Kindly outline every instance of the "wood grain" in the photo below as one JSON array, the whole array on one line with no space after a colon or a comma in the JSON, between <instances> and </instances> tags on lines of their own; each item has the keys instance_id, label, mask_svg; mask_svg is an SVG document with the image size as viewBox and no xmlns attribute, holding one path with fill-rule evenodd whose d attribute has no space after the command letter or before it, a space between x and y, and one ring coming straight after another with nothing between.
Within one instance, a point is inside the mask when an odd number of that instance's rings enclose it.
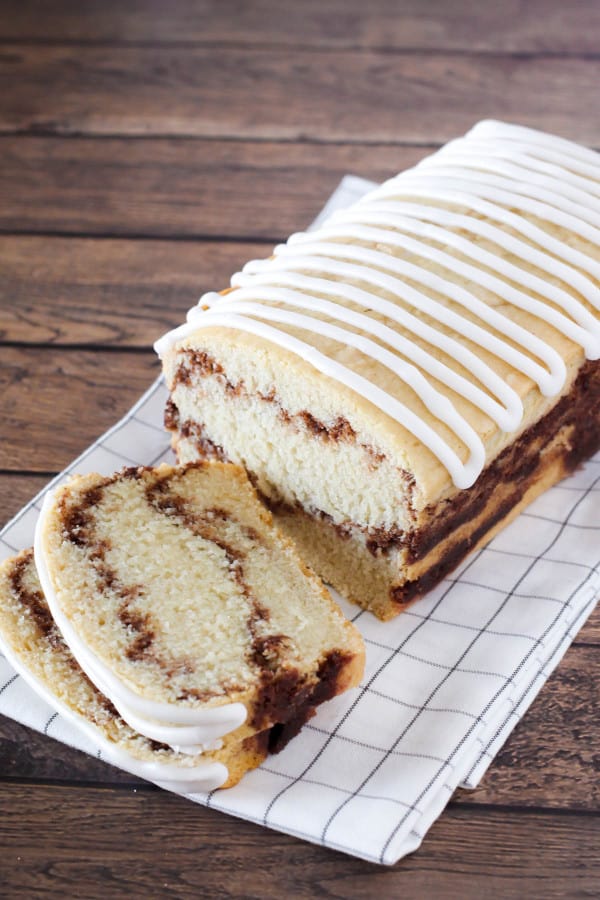
<instances>
[{"instance_id":1,"label":"wood grain","mask_svg":"<svg viewBox=\"0 0 600 900\"><path fill-rule=\"evenodd\" d=\"M223 284L243 262L309 222L345 171L381 181L484 117L512 118L599 147L600 5L594 0L506 0L501 4L476 4L471 0L332 0L287 4L277 0L135 0L3 1L0 18L0 248L0 422L0 521L6 520L59 469L123 414L159 370L148 344L178 320L203 289ZM124 897L339 897L550 898L598 895L600 864L597 698L600 634L598 608L475 792L459 791L417 852L389 871L185 802L14 723L0 718L0 893L3 898L41 896Z\"/></svg>"},{"instance_id":2,"label":"wood grain","mask_svg":"<svg viewBox=\"0 0 600 900\"><path fill-rule=\"evenodd\" d=\"M462 133L481 117L496 117L527 123L593 145L600 144L600 126L597 115L597 88L600 77L600 59L373 52L355 53L344 51L326 54L311 50L296 51L229 48L105 46L46 45L0 45L0 79L12 88L0 94L0 132L45 131L60 134L179 135L269 139L414 143L439 143ZM577 116L573 115L573 96L577 96Z\"/></svg>"},{"instance_id":3,"label":"wood grain","mask_svg":"<svg viewBox=\"0 0 600 900\"><path fill-rule=\"evenodd\" d=\"M0 796L2 789L2 783L13 780L30 781L33 793L40 781L79 783L109 784L114 785L127 784L134 785L141 789L154 790L153 786L136 778L132 775L66 745L0 714Z\"/></svg>"},{"instance_id":4,"label":"wood grain","mask_svg":"<svg viewBox=\"0 0 600 900\"><path fill-rule=\"evenodd\" d=\"M597 742L597 694L600 681L600 657L597 646L578 646L570 648L557 670L548 681L499 754L477 790L473 792L459 791L457 797L462 803L475 804L485 803L582 809L600 811L600 752ZM584 627L580 634L582 642L595 629ZM595 615L596 629L600 616Z\"/></svg>"},{"instance_id":5,"label":"wood grain","mask_svg":"<svg viewBox=\"0 0 600 900\"><path fill-rule=\"evenodd\" d=\"M302 3L283 3L279 0L225 0L170 0L168 5L159 0L123 4L117 0L89 0L84 4L74 4L68 0L53 1L51 17L40 16L38 3L32 0L4 0L0 38L53 40L129 42L237 42L246 44L328 47L381 47L407 49L530 52L598 52L597 33L600 26L600 10L595 0L580 0L572 4L548 0L506 0L501 4L474 4L469 0L426 0L402 0L371 0L367 7L362 0L306 0Z\"/></svg>"},{"instance_id":6,"label":"wood grain","mask_svg":"<svg viewBox=\"0 0 600 900\"><path fill-rule=\"evenodd\" d=\"M70 896L97 896L100 884L102 897L145 896L242 897L278 900L282 897L311 898L318 896L354 898L435 896L469 898L481 897L481 861L486 860L486 891L502 898L592 896L597 886L597 863L600 820L588 816L556 813L519 813L508 810L450 808L434 826L419 853L403 860L392 871L309 844L197 806L173 795L143 791L45 786L37 786L34 797L27 784L1 784L0 877L5 893L20 892L27 896L55 893Z\"/></svg>"},{"instance_id":7,"label":"wood grain","mask_svg":"<svg viewBox=\"0 0 600 900\"><path fill-rule=\"evenodd\" d=\"M236 141L145 139L74 139L0 136L0 231L66 232L74 234L170 237L224 237L248 240L279 240L304 227L313 219L344 174L349 172L380 181L417 162L433 148L357 144L348 146Z\"/></svg>"},{"instance_id":8,"label":"wood grain","mask_svg":"<svg viewBox=\"0 0 600 900\"><path fill-rule=\"evenodd\" d=\"M0 360L0 418L3 424L4 439L0 448L0 470L60 471L96 438L117 421L149 385L159 372L158 361L153 353L128 353L103 351L62 353L58 350L38 350L4 347ZM115 469L122 465L116 458Z\"/></svg>"},{"instance_id":9,"label":"wood grain","mask_svg":"<svg viewBox=\"0 0 600 900\"><path fill-rule=\"evenodd\" d=\"M0 284L0 342L49 343L58 345L81 344L143 348L150 350L154 341L167 330L183 322L187 311L204 291L228 286L230 276L249 259L267 256L268 250L264 244L111 240L0 236L0 254L3 269Z\"/></svg>"},{"instance_id":10,"label":"wood grain","mask_svg":"<svg viewBox=\"0 0 600 900\"><path fill-rule=\"evenodd\" d=\"M48 475L30 475L18 473L0 474L0 529L11 518L31 499L45 486L49 479Z\"/></svg>"}]
</instances>

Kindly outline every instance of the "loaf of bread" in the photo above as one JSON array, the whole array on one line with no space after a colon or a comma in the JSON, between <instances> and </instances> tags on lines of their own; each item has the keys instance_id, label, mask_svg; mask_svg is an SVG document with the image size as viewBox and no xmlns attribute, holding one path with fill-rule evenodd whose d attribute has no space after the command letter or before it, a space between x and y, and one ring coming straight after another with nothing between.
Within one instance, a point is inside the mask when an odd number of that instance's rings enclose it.
<instances>
[{"instance_id":1,"label":"loaf of bread","mask_svg":"<svg viewBox=\"0 0 600 900\"><path fill-rule=\"evenodd\" d=\"M180 462L212 457L241 464L309 564L344 595L386 619L437 583L476 546L600 446L600 155L570 142L518 126L482 121L471 132L375 190L347 210L335 214L315 232L294 235L267 259L250 263L232 278L230 290L205 295L188 315L188 322L156 343L170 392L166 418Z\"/></svg>"},{"instance_id":2,"label":"loaf of bread","mask_svg":"<svg viewBox=\"0 0 600 900\"><path fill-rule=\"evenodd\" d=\"M241 468L227 464L202 462L184 467L132 468L106 478L96 474L74 477L46 498L36 530L35 561L52 620L84 673L133 731L183 754L213 753L227 735L225 749L243 770L246 756L281 748L321 703L361 680L365 649L358 631L345 618L315 575L301 562L291 541L277 531Z\"/></svg>"}]
</instances>

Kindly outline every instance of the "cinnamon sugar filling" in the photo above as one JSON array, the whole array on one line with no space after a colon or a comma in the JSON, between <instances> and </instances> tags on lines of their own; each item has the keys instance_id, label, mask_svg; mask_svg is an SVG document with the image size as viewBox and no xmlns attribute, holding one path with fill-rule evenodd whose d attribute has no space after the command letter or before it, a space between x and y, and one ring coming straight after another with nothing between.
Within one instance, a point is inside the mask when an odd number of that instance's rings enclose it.
<instances>
[{"instance_id":1,"label":"cinnamon sugar filling","mask_svg":"<svg viewBox=\"0 0 600 900\"><path fill-rule=\"evenodd\" d=\"M99 691L72 655L60 631L53 618L42 590L33 591L25 585L25 579L28 569L34 566L33 549L29 548L16 558L9 573L9 578L12 595L32 621L41 637L52 650L60 654L71 670L77 674L93 692L95 700L103 711L102 723L106 723L106 717L124 724L119 714L109 699ZM93 713L91 717L95 724L100 724L98 719Z\"/></svg>"},{"instance_id":2,"label":"cinnamon sugar filling","mask_svg":"<svg viewBox=\"0 0 600 900\"><path fill-rule=\"evenodd\" d=\"M259 392L250 394L243 379L233 382L229 380L222 365L207 352L193 349L186 349L180 354L183 358L176 371L173 384L172 391L180 384L190 387L194 380L213 376L222 385L226 395L230 397L248 397L272 404L277 408L277 418L285 424L304 430L321 441L336 443L340 442L357 443L369 457L369 467L375 469L386 459L385 455L372 446L357 442L357 433L344 416L337 416L334 421L327 423L320 420L307 410L292 413L284 408L281 400L273 388L267 394ZM226 451L203 433L203 426L190 422L181 423L178 410L171 397L165 410L164 423L167 430L175 431L187 428L195 440L206 445L207 458L215 458L226 462Z\"/></svg>"},{"instance_id":3,"label":"cinnamon sugar filling","mask_svg":"<svg viewBox=\"0 0 600 900\"><path fill-rule=\"evenodd\" d=\"M317 508L292 507L288 504L263 496L263 501L275 511L301 512L326 522L343 540L361 535L369 552L375 557L406 549L408 564L422 559L439 543L455 530L480 514L484 509L496 484L515 482L515 490L510 499L478 533L477 540L498 521L504 517L516 503L526 480L539 466L544 447L562 429L571 427L577 435L576 441L565 447L563 459L566 472L572 471L582 461L596 452L600 444L600 367L591 361L582 366L571 390L542 418L506 448L486 468L472 487L458 492L452 498L427 508L422 515L430 521L428 526L407 531L398 528L368 527L356 522L335 523L329 513ZM226 450L213 442L201 423L190 421L181 422L177 408L171 397L164 423L182 437L193 442L200 456L211 456L214 452L226 457ZM455 566L470 547L461 547L444 565L444 573ZM351 440L347 431L338 432L332 426L328 431L328 440ZM317 430L307 429L318 438L323 437L319 426ZM429 589L421 585L410 597ZM441 574L429 587L441 579Z\"/></svg>"},{"instance_id":4,"label":"cinnamon sugar filling","mask_svg":"<svg viewBox=\"0 0 600 900\"><path fill-rule=\"evenodd\" d=\"M34 622L37 629L53 648L58 647L62 648L66 646L59 630L54 621L46 602L42 591L33 591L25 585L25 573L33 563L33 550L29 549L17 558L10 572L10 584L13 595L26 610Z\"/></svg>"}]
</instances>

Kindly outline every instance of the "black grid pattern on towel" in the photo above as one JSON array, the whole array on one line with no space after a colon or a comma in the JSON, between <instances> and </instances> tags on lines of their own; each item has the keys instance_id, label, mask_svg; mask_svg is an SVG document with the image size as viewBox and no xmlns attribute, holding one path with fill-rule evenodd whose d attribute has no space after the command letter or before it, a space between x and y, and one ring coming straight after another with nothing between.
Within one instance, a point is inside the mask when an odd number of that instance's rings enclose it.
<instances>
[{"instance_id":1,"label":"black grid pattern on towel","mask_svg":"<svg viewBox=\"0 0 600 900\"><path fill-rule=\"evenodd\" d=\"M571 531L580 536L600 531L600 523L577 521L577 513L599 487L600 475L590 467L593 477L576 476L575 483L558 486L565 512L562 518L532 511L522 520L532 519L548 532L548 539L536 552L528 553L520 539L514 554L504 546L484 547L471 556L461 569L415 608L390 624L376 623L370 615L345 607L364 634L368 656L376 661L360 690L343 704L342 697L333 702L342 709L330 721L322 711L287 750L259 770L261 779L269 778L268 791L262 786L250 809L243 795L239 806L233 795L259 774L251 773L235 791L214 792L200 801L272 827L381 862L394 861L396 836L403 835L409 849L420 838L419 821L426 817L430 793L449 799L454 788L483 757L491 758L490 747L511 721L517 721L525 710L522 697L547 676L548 637L558 630L553 641L570 639L569 618L559 627L573 600L589 584L596 586L599 561L555 553L564 534ZM101 469L107 473L123 465L155 463L171 459L168 438L159 425L167 390L159 379L126 417L54 480L52 486L69 473ZM373 818L385 807L386 831L380 835L377 852L354 846L347 826L332 831L347 809L359 804L353 819L363 816L363 804L369 804ZM35 518L42 499L41 493L16 516L0 535L4 555L30 545ZM527 590L532 572L551 558L551 567L569 570L571 591L558 597L552 589ZM518 619L509 627L500 618L510 603L536 603L548 611L542 630L525 630ZM485 652L480 659L472 651L483 638L522 646L510 669L491 665ZM297 827L288 811L275 815L285 797L296 790L309 791L314 817L305 827ZM451 604L454 595L464 590L487 594L489 613L480 624L459 615L461 604ZM450 724L453 745L437 748L433 736L425 750L420 740L412 741L411 734L423 718L440 720L440 726L431 727L432 735ZM402 796L393 777L394 790L382 788L376 778L392 762L400 773L408 765L417 766L417 775L411 775L412 789ZM517 677L524 669L528 675L517 700L509 704L485 740L479 734L498 700L509 690L518 691ZM370 727L353 723L376 705L383 703L390 721L397 718L399 727L384 740L374 718ZM61 716L47 708L39 721L26 723L69 741L69 727L56 728ZM344 758L361 756L355 781L335 778L336 767L318 765L327 755L338 760L338 771L345 772ZM503 558L502 572L514 572L510 583L496 584L482 575L495 557ZM1 711L11 714L10 691L15 691L19 677L11 672L0 685ZM464 683L488 682L486 697L472 697L469 709L456 700L464 695ZM428 654L419 640L432 629L432 646L439 648L439 635L444 634L453 652ZM402 691L402 671L408 680L428 683L427 693L419 698ZM314 790L334 800L320 806L314 803ZM390 685L381 684L383 675L393 667L397 675ZM445 690L456 679L461 679L460 691ZM292 752L303 744L311 745L309 754ZM468 767L465 771L463 752L468 746ZM456 642L456 634L467 638Z\"/></svg>"},{"instance_id":2,"label":"black grid pattern on towel","mask_svg":"<svg viewBox=\"0 0 600 900\"><path fill-rule=\"evenodd\" d=\"M377 862L390 863L416 847L459 783L474 783L529 705L593 607L600 585L597 551L600 522L596 495L600 488L599 455L566 482L550 490L489 545L472 554L453 575L399 618L385 624L341 601L343 607L362 632L367 648L367 671L362 687L326 704L281 755L274 756L232 790L193 796L194 800L300 837ZM108 474L124 465L151 464L172 460L168 438L161 425L167 390L159 378L127 415L49 484L50 488L72 472L98 471ZM0 661L0 712L76 746L89 747L72 725L36 697L2 657ZM0 532L0 552L4 557L31 545L34 526L43 496L42 491Z\"/></svg>"},{"instance_id":3,"label":"black grid pattern on towel","mask_svg":"<svg viewBox=\"0 0 600 900\"><path fill-rule=\"evenodd\" d=\"M381 629L360 612L353 617L363 631L367 647L383 650L386 654L330 728L305 727L321 737L294 776L291 768L267 766L262 769L279 778L280 788L265 801L261 822L348 852L348 842L330 832L337 818L358 800L358 809L348 817L347 837L364 816L364 800L380 812L386 803L399 811L380 842L378 853L368 857L379 862L393 862L403 851L397 836L403 835L405 849L412 849L424 833L422 823L427 821L432 796L448 799L459 782L468 780L472 772L499 749L498 738L507 736L559 660L594 605L599 586L600 559L596 558L600 520L596 507L589 502L598 489L600 478L592 465L549 493L562 517L532 514L546 525L539 548L529 554L517 526L501 538L504 547L486 547L474 554L463 566L458 577L449 578L434 594L426 612L413 611L401 617L403 638L393 645L387 632L385 641L374 640L365 624ZM395 694L377 690L374 686L383 671L403 657L437 671L437 679L420 705L405 700L402 683L399 679ZM391 758L406 760L426 759L436 764L409 800L371 789L372 780ZM402 706L414 714L385 746L370 737L381 733L374 718L363 739L344 734L344 728L363 706L370 708L374 697L386 699L387 707ZM421 718L433 713L461 715L467 722L445 754L435 753L435 728L430 739L431 754L417 753L409 735ZM300 791L308 785L337 796L329 813L323 815L321 833L294 825L293 804L279 819L274 814L280 801L297 788L296 809L302 804ZM491 682L486 700L466 711L450 704L434 705L439 691L460 673L472 676L487 675ZM417 636L433 626L444 628L446 636L462 631L469 638L451 662L440 662L439 652L429 659L408 649ZM331 756L341 760L342 754L365 749L373 755L353 789L344 786L337 780L335 766L327 766L327 778L314 771L332 746L344 746ZM491 612L478 628L467 618L453 620L446 615L447 603L465 586L495 597ZM521 648L504 672L464 665L482 639L492 639L501 646L521 642ZM535 625L531 631L493 627L509 606L520 610L525 603L536 608ZM483 571L497 555L514 561L502 563L507 581L503 589L479 576L472 578L472 570ZM551 559L552 579L543 571L540 578L547 583L546 591L524 589ZM582 530L594 536L583 555L569 537ZM213 805L234 811L217 791L208 799ZM529 516L521 518L521 531L527 531ZM586 525L576 519L585 506ZM349 851L366 856L355 843ZM500 713L493 712L506 693ZM516 553L505 549L511 541ZM398 766L398 781L403 780Z\"/></svg>"}]
</instances>

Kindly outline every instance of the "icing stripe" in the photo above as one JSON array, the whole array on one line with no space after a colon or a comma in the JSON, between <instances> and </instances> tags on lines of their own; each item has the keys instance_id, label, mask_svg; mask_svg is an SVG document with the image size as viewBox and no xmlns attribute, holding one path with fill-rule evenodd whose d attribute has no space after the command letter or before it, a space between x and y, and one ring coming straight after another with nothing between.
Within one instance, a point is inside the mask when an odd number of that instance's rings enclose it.
<instances>
[{"instance_id":1,"label":"icing stripe","mask_svg":"<svg viewBox=\"0 0 600 900\"><path fill-rule=\"evenodd\" d=\"M539 384L552 377L547 371L532 359L496 337L491 333L466 319L440 303L432 301L427 311L429 316L445 324L458 333L464 335L468 332L473 342L485 348L526 374ZM330 258L316 256L303 258L302 263L307 269L340 276L342 278L360 280L382 288L413 303L417 309L430 298L396 278L378 270ZM293 259L275 259L267 268L268 261L260 261L267 271L294 269L295 263ZM246 266L253 272L262 270L255 268L259 262ZM276 282L276 276L271 280ZM333 282L338 286L340 282Z\"/></svg>"},{"instance_id":2,"label":"icing stripe","mask_svg":"<svg viewBox=\"0 0 600 900\"><path fill-rule=\"evenodd\" d=\"M468 137L451 142L439 150L440 153L448 147L464 140L463 149L467 147L481 153L509 159L527 158L529 163L533 163L538 170L544 170L544 164L552 165L559 170L559 178L564 171L567 176L579 177L586 185L591 185L592 190L595 186L594 182L600 179L600 167L598 163L592 164L582 160L571 154L566 158L564 154L548 146L537 145L514 139L503 144L496 141Z\"/></svg>"},{"instance_id":3,"label":"icing stripe","mask_svg":"<svg viewBox=\"0 0 600 900\"><path fill-rule=\"evenodd\" d=\"M554 148L568 160L577 159L588 162L596 168L600 168L600 157L596 152L570 140L524 126L493 120L483 120L478 123L467 133L467 137L490 139L495 142L501 140L510 141L525 141L534 147L543 148L547 147Z\"/></svg>"},{"instance_id":4,"label":"icing stripe","mask_svg":"<svg viewBox=\"0 0 600 900\"><path fill-rule=\"evenodd\" d=\"M451 402L442 395L438 395L439 401L435 413L441 418L453 419L460 430L460 438L470 450L470 455L465 464L427 423L403 404L369 381L341 364L331 359L311 345L259 321L229 312L220 303L217 311L209 309L202 316L192 318L190 322L171 333L175 341L187 336L199 327L231 327L272 341L309 362L317 370L347 386L403 425L437 456L447 469L458 487L465 488L473 484L483 466L485 455L481 441L465 420L457 414ZM319 320L317 329L321 330L323 323Z\"/></svg>"},{"instance_id":5,"label":"icing stripe","mask_svg":"<svg viewBox=\"0 0 600 900\"><path fill-rule=\"evenodd\" d=\"M322 228L316 236L326 238L348 238L388 244L435 261L459 275L490 290L508 302L547 321L584 348L588 357L594 359L600 357L600 325L582 305L567 295L561 297L559 292L554 292L560 304L568 307L568 311L581 325L576 324L566 317L546 304L533 298L483 270L467 264L423 242L414 240L403 234L349 223L345 225L334 225ZM489 266L497 265L498 258L490 254L484 255L481 251L478 255L479 261ZM399 216L395 227L419 233L418 228L410 221L404 222ZM438 232L437 239L450 243L445 232ZM304 238L310 239L312 235L301 235L299 243L304 243ZM508 262L504 266L504 275L510 271ZM468 249L470 242L462 241Z\"/></svg>"},{"instance_id":6,"label":"icing stripe","mask_svg":"<svg viewBox=\"0 0 600 900\"><path fill-rule=\"evenodd\" d=\"M575 233L592 243L600 246L600 230L572 213L577 206L564 198L559 206L552 205L553 197L549 192L541 191L532 186L523 194L518 182L478 172L474 169L466 169L436 166L435 174L431 175L429 171L415 169L398 177L398 182L407 187L414 183L418 184L424 182L431 187L440 187L466 191L476 197L507 205ZM393 192L396 186L390 186L389 190ZM382 193L378 196L387 196Z\"/></svg>"},{"instance_id":7,"label":"icing stripe","mask_svg":"<svg viewBox=\"0 0 600 900\"><path fill-rule=\"evenodd\" d=\"M287 314L284 310L270 308L261 303L241 302L247 300L270 300L312 311L343 321L377 337L410 358L436 378L481 408L504 430L512 430L518 426L523 412L521 400L514 391L503 392L508 402L506 406L500 405L484 392L432 356L390 328L362 314L352 312L342 305L322 300L279 287L262 287L258 290L240 288L227 303L227 312L255 315L272 320L301 327L306 326L307 317ZM429 386L417 368L384 350L385 365L414 389L427 407L432 408L427 399ZM311 331L318 330L335 340L355 346L366 355L383 362L379 347L346 330L337 329L333 330L324 322L313 319L308 326ZM221 295L215 294L203 297L203 305L215 306L222 301ZM204 310L192 310L189 321L204 315ZM497 378L499 390L503 383Z\"/></svg>"},{"instance_id":8,"label":"icing stripe","mask_svg":"<svg viewBox=\"0 0 600 900\"><path fill-rule=\"evenodd\" d=\"M372 309L386 316L456 359L496 396L507 409L516 404L520 407L519 418L522 414L522 405L519 397L500 377L475 354L462 344L429 325L403 308L380 297L351 285L281 270L276 277L277 286L287 286L309 292L344 298L366 309ZM272 273L248 275L237 273L232 278L232 284L240 287L270 284L274 281ZM459 394L464 392L458 388L453 387ZM198 307L189 312L194 314ZM504 427L497 418L500 427Z\"/></svg>"},{"instance_id":9,"label":"icing stripe","mask_svg":"<svg viewBox=\"0 0 600 900\"><path fill-rule=\"evenodd\" d=\"M549 187L554 191L576 200L595 210L593 196L600 196L600 185L589 178L584 178L558 165L554 165L532 157L525 152L521 154L505 150L501 147L495 148L481 142L462 139L450 143L439 151L439 155L453 164L466 165L474 164L494 172ZM426 158L418 164L419 168L426 167L430 158ZM485 162L482 163L482 153L485 153Z\"/></svg>"},{"instance_id":10,"label":"icing stripe","mask_svg":"<svg viewBox=\"0 0 600 900\"><path fill-rule=\"evenodd\" d=\"M266 261L266 268L276 269L279 258L292 257L296 259L296 264L305 268L312 264L310 253L327 257L346 256L382 269L386 269L416 281L460 304L495 329L525 347L544 361L550 370L550 375L537 365L535 378L543 394L551 395L557 393L564 383L565 372L564 363L556 351L504 316L460 286L426 269L386 253L347 243L316 242L302 247L286 245L275 249L275 260ZM424 294L419 294L419 308L436 317L446 316L449 310L441 304ZM463 333L472 340L487 340L469 320L463 318ZM369 268L362 274L363 279L375 281L373 269ZM522 355L522 359L514 367L521 368L530 364L530 360ZM497 354L507 354L507 345L499 341L503 348ZM353 267L356 277L362 277L357 270L361 267ZM252 271L251 263L245 270Z\"/></svg>"},{"instance_id":11,"label":"icing stripe","mask_svg":"<svg viewBox=\"0 0 600 900\"><path fill-rule=\"evenodd\" d=\"M532 379L545 396L557 396L564 388L567 367L554 348L500 311L508 305L527 312L583 348L588 359L600 358L600 323L594 311L600 309L600 259L555 237L547 226L558 226L600 248L600 156L568 141L523 128L487 120L418 165L370 192L351 208L334 214L318 232L294 235L267 260L252 261L232 278L233 295L206 295L189 315L189 323L158 341L157 350L162 356L174 343L201 327L226 326L256 334L301 356L320 371L350 387L406 427L433 452L447 468L457 487L468 487L484 465L483 444L446 396L433 387L431 378L467 399L504 430L516 431L522 423L522 404L516 392L464 342L479 346ZM389 394L304 341L267 322L325 336L379 362L412 387L433 416L449 426L469 452L466 462L421 418ZM411 333L437 348L472 375L471 382L409 338ZM443 269L444 275L394 254L395 248ZM400 325L408 334L397 332L372 314ZM466 284L493 296L484 303ZM536 270L529 271L513 261L522 261ZM440 322L458 337L440 331Z\"/></svg>"},{"instance_id":12,"label":"icing stripe","mask_svg":"<svg viewBox=\"0 0 600 900\"><path fill-rule=\"evenodd\" d=\"M477 195L485 196L489 194L494 199L498 199L498 190L503 192L502 202L510 203L524 212L528 211L552 223L569 229L595 244L600 245L599 217L561 194L535 185L531 181L523 184L515 178L508 178L484 171L478 166L445 165L435 167L435 178L443 178L449 181L468 181L470 191ZM405 172L401 177L406 182L429 177L429 167L416 167L410 174L410 179ZM481 166L488 168L487 162Z\"/></svg>"},{"instance_id":13,"label":"icing stripe","mask_svg":"<svg viewBox=\"0 0 600 900\"><path fill-rule=\"evenodd\" d=\"M431 178L429 185L417 183L412 185L398 182L384 192L378 194L379 188L371 195L374 200L387 197L402 198L421 198L438 202L442 201L464 207L507 225L560 258L565 259L600 280L600 262L558 240L547 232L528 221L497 204L491 202L480 194L469 193L469 181L461 181L459 188L451 184L449 179L437 179ZM496 197L510 205L512 200L499 192L495 192ZM513 199L524 206L523 199L512 194ZM366 198L362 198L358 203L363 204Z\"/></svg>"},{"instance_id":14,"label":"icing stripe","mask_svg":"<svg viewBox=\"0 0 600 900\"><path fill-rule=\"evenodd\" d=\"M456 234L452 229L459 229L484 238L541 271L546 271L571 287L592 305L600 310L600 292L592 281L571 266L511 235L494 225L476 218L433 206L404 202L385 201L362 207L355 205L346 210L335 212L329 222L348 221L382 223L402 230L417 229L415 233L422 234L459 249L463 254L471 257L511 279L547 297L559 305L569 308L573 296L562 289L526 270L507 262L505 258L483 250L476 241L469 241ZM599 327L596 319L592 317L595 326ZM576 317L571 307L570 313ZM434 226L443 226L439 230Z\"/></svg>"}]
</instances>

